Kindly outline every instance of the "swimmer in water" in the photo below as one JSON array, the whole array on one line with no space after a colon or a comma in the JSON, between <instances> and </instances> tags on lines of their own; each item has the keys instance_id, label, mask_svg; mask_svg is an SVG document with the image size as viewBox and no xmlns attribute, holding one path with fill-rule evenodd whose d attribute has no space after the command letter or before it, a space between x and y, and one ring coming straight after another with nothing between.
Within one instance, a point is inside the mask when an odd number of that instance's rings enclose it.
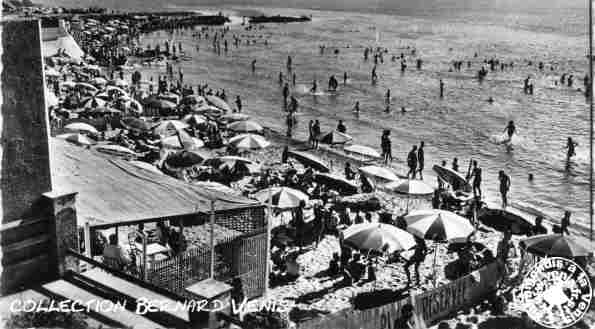
<instances>
[{"instance_id":1,"label":"swimmer in water","mask_svg":"<svg viewBox=\"0 0 595 329\"><path fill-rule=\"evenodd\" d=\"M568 137L567 142L566 148L567 150L567 159L569 160L574 156L576 155L575 151L575 147L578 146L578 142L577 144L571 137Z\"/></svg>"},{"instance_id":2,"label":"swimmer in water","mask_svg":"<svg viewBox=\"0 0 595 329\"><path fill-rule=\"evenodd\" d=\"M512 137L515 133L516 132L516 128L513 121L511 120L505 128L504 130L507 134L508 136L508 140L506 141L510 141Z\"/></svg>"},{"instance_id":3,"label":"swimmer in water","mask_svg":"<svg viewBox=\"0 0 595 329\"><path fill-rule=\"evenodd\" d=\"M354 107L353 111L358 117L359 115L360 109L360 105L359 101L356 101L356 103Z\"/></svg>"},{"instance_id":4,"label":"swimmer in water","mask_svg":"<svg viewBox=\"0 0 595 329\"><path fill-rule=\"evenodd\" d=\"M494 102L494 99L491 97L489 97L487 101L489 102L487 103L491 103L490 104Z\"/></svg>"},{"instance_id":5,"label":"swimmer in water","mask_svg":"<svg viewBox=\"0 0 595 329\"><path fill-rule=\"evenodd\" d=\"M312 88L310 90L311 93L316 93L317 89L317 84L316 80L313 80Z\"/></svg>"}]
</instances>

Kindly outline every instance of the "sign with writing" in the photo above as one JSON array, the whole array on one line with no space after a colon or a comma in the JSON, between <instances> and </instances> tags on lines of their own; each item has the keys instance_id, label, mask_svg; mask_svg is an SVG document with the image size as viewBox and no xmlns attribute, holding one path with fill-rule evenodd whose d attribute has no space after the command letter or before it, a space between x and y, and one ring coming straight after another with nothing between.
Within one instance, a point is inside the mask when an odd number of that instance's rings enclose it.
<instances>
[{"instance_id":1,"label":"sign with writing","mask_svg":"<svg viewBox=\"0 0 595 329\"><path fill-rule=\"evenodd\" d=\"M479 301L496 288L497 283L503 273L501 264L492 263L472 273L433 290L397 301L393 303L361 311L351 310L344 311L317 318L298 324L297 329L326 329L333 328L356 329L401 329L404 323L410 323L404 327L420 329L428 327L447 317L451 314L464 307L470 306ZM410 312L404 311L404 308L409 308Z\"/></svg>"},{"instance_id":2,"label":"sign with writing","mask_svg":"<svg viewBox=\"0 0 595 329\"><path fill-rule=\"evenodd\" d=\"M433 325L440 320L446 318L451 314L462 308L473 305L485 297L485 295L496 289L497 283L503 273L502 267L499 263L494 262L470 274L453 281L445 285L416 296L416 312L424 319L427 326Z\"/></svg>"}]
</instances>

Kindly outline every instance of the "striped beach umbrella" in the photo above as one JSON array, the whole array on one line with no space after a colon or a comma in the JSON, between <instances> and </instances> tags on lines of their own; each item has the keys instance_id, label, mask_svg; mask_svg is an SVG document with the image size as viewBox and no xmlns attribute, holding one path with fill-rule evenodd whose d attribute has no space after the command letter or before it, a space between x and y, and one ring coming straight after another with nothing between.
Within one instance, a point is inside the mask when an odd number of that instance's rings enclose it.
<instances>
[{"instance_id":1,"label":"striped beach umbrella","mask_svg":"<svg viewBox=\"0 0 595 329\"><path fill-rule=\"evenodd\" d=\"M351 145L349 146L344 148L344 151L351 153L357 154L365 157L378 158L382 157L381 156L376 150L370 147L361 145Z\"/></svg>"},{"instance_id":2,"label":"striped beach umbrella","mask_svg":"<svg viewBox=\"0 0 595 329\"><path fill-rule=\"evenodd\" d=\"M404 217L407 223L407 231L420 238L437 241L464 242L473 233L475 229L468 219L460 216L452 212L443 210L431 209L433 210L415 210Z\"/></svg>"},{"instance_id":3,"label":"striped beach umbrella","mask_svg":"<svg viewBox=\"0 0 595 329\"><path fill-rule=\"evenodd\" d=\"M359 170L362 174L370 178L382 180L389 182L400 180L395 173L391 169L384 167L376 166L368 166L360 167Z\"/></svg>"},{"instance_id":4,"label":"striped beach umbrella","mask_svg":"<svg viewBox=\"0 0 595 329\"><path fill-rule=\"evenodd\" d=\"M364 223L352 225L343 231L343 240L345 243L362 250L372 250L392 253L413 248L416 244L415 240L412 234L393 225L378 223Z\"/></svg>"},{"instance_id":5,"label":"striped beach umbrella","mask_svg":"<svg viewBox=\"0 0 595 329\"><path fill-rule=\"evenodd\" d=\"M286 209L295 208L299 206L302 201L306 202L310 199L306 194L298 190L286 187L269 187L271 188L264 189L257 192L254 196L256 199L263 203L267 203L269 199L269 195L272 199L272 206L282 209Z\"/></svg>"},{"instance_id":6,"label":"striped beach umbrella","mask_svg":"<svg viewBox=\"0 0 595 329\"><path fill-rule=\"evenodd\" d=\"M401 182L395 181L385 185L385 188L397 193L401 194L405 194L409 196L425 196L432 195L435 189L424 182L419 180L406 180Z\"/></svg>"},{"instance_id":7,"label":"striped beach umbrella","mask_svg":"<svg viewBox=\"0 0 595 329\"><path fill-rule=\"evenodd\" d=\"M264 137L258 135L250 134L242 134L231 138L228 142L229 144L234 146L239 149L262 149L267 147L271 145L271 143L267 141Z\"/></svg>"},{"instance_id":8,"label":"striped beach umbrella","mask_svg":"<svg viewBox=\"0 0 595 329\"><path fill-rule=\"evenodd\" d=\"M263 131L263 127L259 124L253 121L246 120L248 121L239 121L232 123L227 126L228 129L237 132L241 132L248 133L257 132L261 132Z\"/></svg>"}]
</instances>

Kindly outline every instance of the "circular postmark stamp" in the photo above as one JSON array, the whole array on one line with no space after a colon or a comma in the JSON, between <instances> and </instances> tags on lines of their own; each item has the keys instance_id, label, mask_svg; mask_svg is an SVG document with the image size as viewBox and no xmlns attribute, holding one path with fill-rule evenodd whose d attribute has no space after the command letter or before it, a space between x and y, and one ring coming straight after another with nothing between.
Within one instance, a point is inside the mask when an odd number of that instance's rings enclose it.
<instances>
[{"instance_id":1,"label":"circular postmark stamp","mask_svg":"<svg viewBox=\"0 0 595 329\"><path fill-rule=\"evenodd\" d=\"M582 319L585 314L589 309L593 293L589 278L586 272L572 260L559 257L544 258L536 263L526 275L521 283L519 296L522 306L532 320L542 326L549 328L565 328L571 326Z\"/></svg>"}]
</instances>

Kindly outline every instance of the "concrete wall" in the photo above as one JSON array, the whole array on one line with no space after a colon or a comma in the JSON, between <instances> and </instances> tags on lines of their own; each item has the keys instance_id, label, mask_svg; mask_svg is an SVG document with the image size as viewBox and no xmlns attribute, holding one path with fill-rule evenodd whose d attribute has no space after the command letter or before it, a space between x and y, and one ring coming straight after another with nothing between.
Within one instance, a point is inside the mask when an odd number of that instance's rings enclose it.
<instances>
[{"instance_id":1,"label":"concrete wall","mask_svg":"<svg viewBox=\"0 0 595 329\"><path fill-rule=\"evenodd\" d=\"M4 294L31 286L40 280L49 278L52 255L50 251L51 241L50 228L55 225L52 214L48 209L48 202L41 194L51 191L51 177L49 159L48 134L48 116L45 105L44 93L45 89L44 83L40 25L38 21L26 20L0 22L1 45L0 50L0 162L0 252L0 293Z\"/></svg>"}]
</instances>

